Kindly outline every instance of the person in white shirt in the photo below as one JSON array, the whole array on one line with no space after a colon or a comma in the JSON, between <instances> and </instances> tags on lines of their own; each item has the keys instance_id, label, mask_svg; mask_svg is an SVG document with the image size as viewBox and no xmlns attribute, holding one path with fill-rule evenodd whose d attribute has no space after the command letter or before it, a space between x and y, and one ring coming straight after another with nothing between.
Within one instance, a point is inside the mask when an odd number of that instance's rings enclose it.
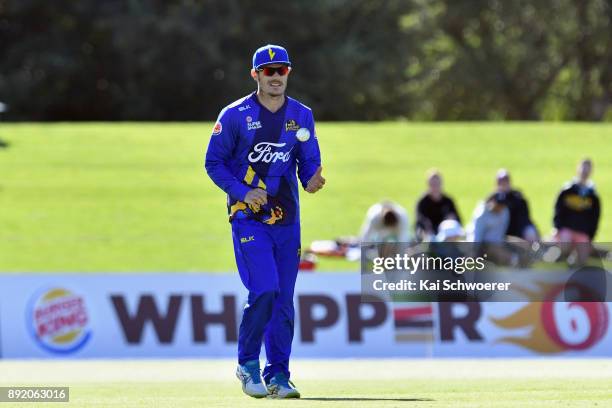
<instances>
[{"instance_id":1,"label":"person in white shirt","mask_svg":"<svg viewBox=\"0 0 612 408\"><path fill-rule=\"evenodd\" d=\"M405 208L398 204L389 200L385 200L370 207L367 212L366 217L361 228L360 237L361 242L375 243L386 242L408 242L411 238L409 227L409 220L407 212Z\"/></svg>"}]
</instances>

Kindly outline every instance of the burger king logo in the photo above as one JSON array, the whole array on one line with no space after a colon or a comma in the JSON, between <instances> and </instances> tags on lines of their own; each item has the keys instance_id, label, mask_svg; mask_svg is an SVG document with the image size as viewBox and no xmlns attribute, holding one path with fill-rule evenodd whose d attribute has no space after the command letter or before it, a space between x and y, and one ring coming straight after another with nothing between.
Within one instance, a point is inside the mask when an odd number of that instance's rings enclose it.
<instances>
[{"instance_id":1,"label":"burger king logo","mask_svg":"<svg viewBox=\"0 0 612 408\"><path fill-rule=\"evenodd\" d=\"M84 298L76 293L67 289L58 287L45 290L32 298L27 319L33 336L39 346L48 351L56 353L72 353L85 345L91 336L91 332L89 315Z\"/></svg>"}]
</instances>

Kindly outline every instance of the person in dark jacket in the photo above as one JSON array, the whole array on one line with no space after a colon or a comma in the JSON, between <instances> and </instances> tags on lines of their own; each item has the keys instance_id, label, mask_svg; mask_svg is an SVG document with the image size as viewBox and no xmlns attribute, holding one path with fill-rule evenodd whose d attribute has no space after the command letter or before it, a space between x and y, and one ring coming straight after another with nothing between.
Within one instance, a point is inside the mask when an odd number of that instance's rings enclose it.
<instances>
[{"instance_id":1,"label":"person in dark jacket","mask_svg":"<svg viewBox=\"0 0 612 408\"><path fill-rule=\"evenodd\" d=\"M416 211L416 230L417 238L422 241L429 241L438 233L438 229L441 222L448 219L454 219L461 223L461 220L453 200L442 192L442 175L436 170L429 170L427 180L428 188L424 195L418 200Z\"/></svg>"},{"instance_id":2,"label":"person in dark jacket","mask_svg":"<svg viewBox=\"0 0 612 408\"><path fill-rule=\"evenodd\" d=\"M577 258L577 263L584 264L592 249L591 244L596 234L600 216L600 201L594 185L590 178L594 163L589 159L583 159L578 166L577 177L572 181L564 185L555 202L554 226L556 231L554 237L556 242L564 244L564 252L568 252L576 248Z\"/></svg>"},{"instance_id":3,"label":"person in dark jacket","mask_svg":"<svg viewBox=\"0 0 612 408\"><path fill-rule=\"evenodd\" d=\"M508 208L510 217L508 226L506 231L506 235L520 238L532 243L539 240L539 235L536 227L530 218L528 203L520 191L513 189L511 185L510 174L506 169L500 169L496 175L497 192Z\"/></svg>"}]
</instances>

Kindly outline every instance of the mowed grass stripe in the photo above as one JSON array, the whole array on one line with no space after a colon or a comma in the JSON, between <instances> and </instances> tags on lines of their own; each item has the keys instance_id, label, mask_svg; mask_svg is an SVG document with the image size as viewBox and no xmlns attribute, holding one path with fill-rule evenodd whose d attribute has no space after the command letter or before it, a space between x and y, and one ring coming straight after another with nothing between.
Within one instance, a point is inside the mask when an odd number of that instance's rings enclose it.
<instances>
[{"instance_id":1,"label":"mowed grass stripe","mask_svg":"<svg viewBox=\"0 0 612 408\"><path fill-rule=\"evenodd\" d=\"M407 406L430 407L550 407L566 406L575 407L609 406L612 401L612 391L609 386L612 376L612 363L610 359L516 359L418 359L348 360L344 359L310 360L297 359L292 362L292 377L303 395L300 401L284 401L254 400L242 394L239 383L233 376L235 361L231 359L197 360L116 360L44 361L40 360L0 361L0 385L59 385L70 386L71 403L65 404L38 404L34 406L107 407L229 407L273 406L328 407L332 406L361 407L397 407Z\"/></svg>"}]
</instances>

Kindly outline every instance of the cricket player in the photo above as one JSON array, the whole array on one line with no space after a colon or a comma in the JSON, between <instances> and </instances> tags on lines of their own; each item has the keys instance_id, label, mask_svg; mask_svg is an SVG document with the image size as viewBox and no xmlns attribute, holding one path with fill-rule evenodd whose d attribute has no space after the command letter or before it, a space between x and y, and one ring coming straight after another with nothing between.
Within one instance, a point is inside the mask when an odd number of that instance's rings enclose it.
<instances>
[{"instance_id":1,"label":"cricket player","mask_svg":"<svg viewBox=\"0 0 612 408\"><path fill-rule=\"evenodd\" d=\"M323 187L325 180L322 176L321 158L311 109L285 94L291 63L287 52L282 46L266 45L256 50L253 56L251 74L257 85L257 91L234 102L222 110L214 126L206 154L205 167L209 176L227 195L227 205L232 231L234 252L240 277L249 294L239 329L237 376L242 383L243 392L253 397L299 398L300 394L290 380L289 364L294 328L294 314L293 297L301 251L298 180L308 193L315 193ZM262 341L265 346L267 360L262 377L259 360Z\"/></svg>"}]
</instances>

